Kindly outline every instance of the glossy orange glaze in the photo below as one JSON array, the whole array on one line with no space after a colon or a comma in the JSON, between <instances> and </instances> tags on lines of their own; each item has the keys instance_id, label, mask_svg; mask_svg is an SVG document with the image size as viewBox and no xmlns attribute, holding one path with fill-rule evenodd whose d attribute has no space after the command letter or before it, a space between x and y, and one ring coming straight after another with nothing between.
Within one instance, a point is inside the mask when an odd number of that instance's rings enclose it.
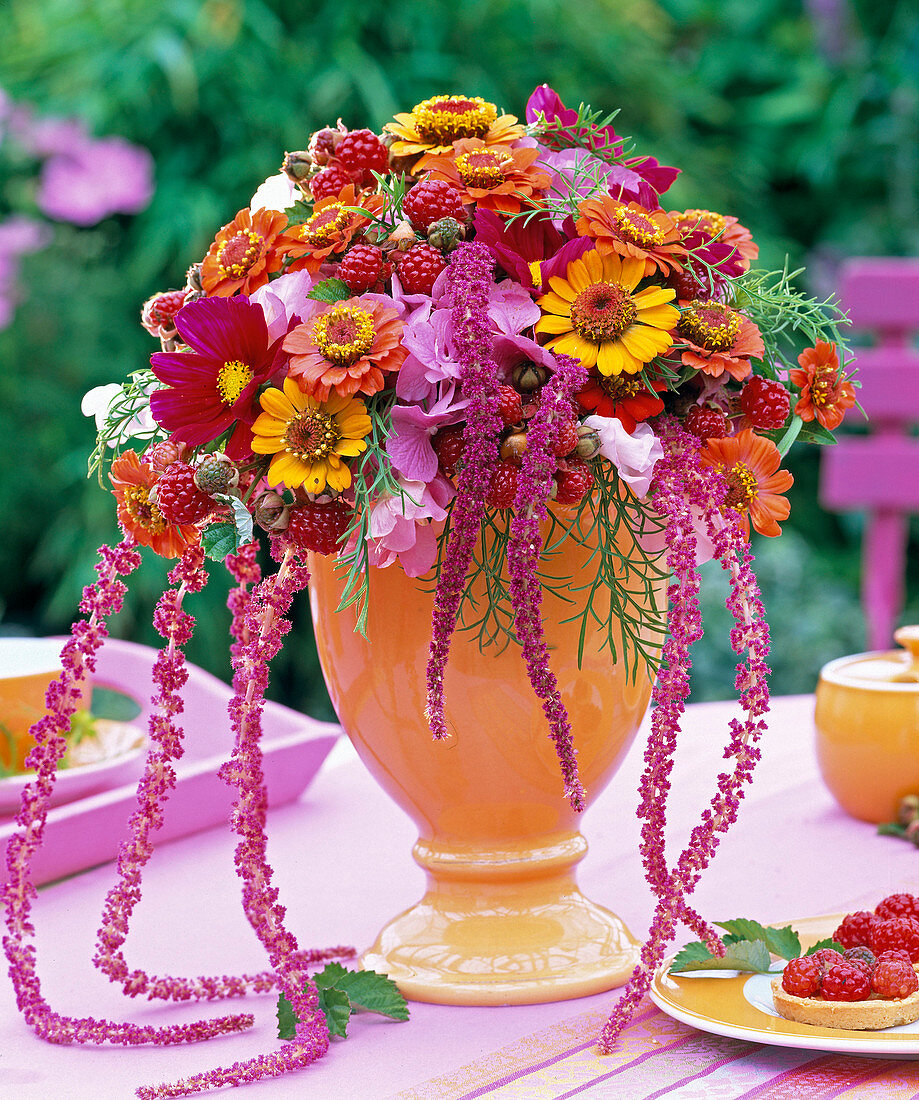
<instances>
[{"instance_id":1,"label":"glossy orange glaze","mask_svg":"<svg viewBox=\"0 0 919 1100\"><path fill-rule=\"evenodd\" d=\"M335 613L340 585L330 558L312 558L311 600L320 658L331 697L343 725L373 776L416 823L420 836L414 855L428 873L428 891L421 903L387 927L364 961L393 975L408 996L451 1003L520 1003L581 995L619 984L635 965L635 943L617 918L587 901L577 889L573 869L586 850L575 813L564 798L562 780L540 701L533 695L519 646L479 648L475 635L461 631L454 635L445 680L445 709L451 736L434 743L424 717L433 581L408 579L398 566L372 571L366 640L354 632L354 612ZM561 622L581 600L571 604L546 596L544 610L552 668L571 719L581 775L590 800L604 788L632 742L648 704L652 682L644 670L633 680L621 663L613 663L598 631L588 631L581 669L577 668L579 622ZM565 552L544 561L546 573L582 585L590 552L569 542ZM641 578L632 574L625 582L639 587Z\"/></svg>"}]
</instances>

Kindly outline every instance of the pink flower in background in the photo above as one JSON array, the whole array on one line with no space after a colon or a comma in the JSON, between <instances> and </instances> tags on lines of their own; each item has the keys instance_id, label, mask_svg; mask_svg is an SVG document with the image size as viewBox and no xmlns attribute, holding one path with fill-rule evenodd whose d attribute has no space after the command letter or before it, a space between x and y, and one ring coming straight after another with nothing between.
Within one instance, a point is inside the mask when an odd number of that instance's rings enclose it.
<instances>
[{"instance_id":1,"label":"pink flower in background","mask_svg":"<svg viewBox=\"0 0 919 1100\"><path fill-rule=\"evenodd\" d=\"M17 281L19 270L19 259L22 255L39 250L47 244L51 235L47 227L31 219L23 217L12 217L0 223L0 329L6 328L11 322L17 304L21 296Z\"/></svg>"},{"instance_id":2,"label":"pink flower in background","mask_svg":"<svg viewBox=\"0 0 919 1100\"><path fill-rule=\"evenodd\" d=\"M153 159L147 150L116 137L97 140L90 138L57 151L47 159L42 167L37 201L40 208L47 216L81 226L90 226L115 213L135 213L147 206L153 193Z\"/></svg>"}]
</instances>

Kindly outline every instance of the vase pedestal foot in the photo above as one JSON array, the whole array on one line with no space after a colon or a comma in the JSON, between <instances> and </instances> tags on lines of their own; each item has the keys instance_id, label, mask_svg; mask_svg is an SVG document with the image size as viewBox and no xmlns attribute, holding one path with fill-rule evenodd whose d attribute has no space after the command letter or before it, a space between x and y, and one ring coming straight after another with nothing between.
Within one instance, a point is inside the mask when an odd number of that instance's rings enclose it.
<instances>
[{"instance_id":1,"label":"vase pedestal foot","mask_svg":"<svg viewBox=\"0 0 919 1100\"><path fill-rule=\"evenodd\" d=\"M361 959L362 967L389 975L408 999L454 1005L504 1005L550 1002L595 994L623 985L639 960L640 946L618 916L587 899L576 886L572 866L587 849L578 833L552 845L529 850L529 858L521 859L521 852L489 852L485 860L423 842L416 845L415 857L429 873L429 889L420 902L389 923Z\"/></svg>"}]
</instances>

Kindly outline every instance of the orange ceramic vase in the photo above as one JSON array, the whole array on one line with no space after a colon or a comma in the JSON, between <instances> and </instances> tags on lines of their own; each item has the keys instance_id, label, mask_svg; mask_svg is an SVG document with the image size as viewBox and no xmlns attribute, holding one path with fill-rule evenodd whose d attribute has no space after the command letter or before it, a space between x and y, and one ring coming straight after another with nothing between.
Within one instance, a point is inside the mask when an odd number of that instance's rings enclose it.
<instances>
[{"instance_id":1,"label":"orange ceramic vase","mask_svg":"<svg viewBox=\"0 0 919 1100\"><path fill-rule=\"evenodd\" d=\"M390 922L361 960L364 967L389 974L410 999L449 1004L489 1005L553 1001L596 993L623 984L638 960L639 945L618 917L584 897L576 884L575 869L587 848L576 814L564 798L559 767L542 708L529 683L519 646L480 648L474 635L460 631L454 635L445 680L445 709L451 736L434 743L425 719L426 667L431 632L432 582L409 579L397 565L372 572L366 638L357 635L352 611L335 612L342 583L331 558L313 556L310 596L319 654L330 695L343 727L376 780L413 819L420 833L413 855L427 874L427 890L420 902ZM581 668L577 664L579 624L560 622L577 606L546 596L543 610L552 666L571 719L581 776L590 800L604 788L632 743L649 701L652 679L642 671L635 680L600 647L601 637L588 631ZM577 583L586 573L590 551L568 540L562 553L544 560L545 572ZM648 589L648 602L661 596Z\"/></svg>"}]
</instances>

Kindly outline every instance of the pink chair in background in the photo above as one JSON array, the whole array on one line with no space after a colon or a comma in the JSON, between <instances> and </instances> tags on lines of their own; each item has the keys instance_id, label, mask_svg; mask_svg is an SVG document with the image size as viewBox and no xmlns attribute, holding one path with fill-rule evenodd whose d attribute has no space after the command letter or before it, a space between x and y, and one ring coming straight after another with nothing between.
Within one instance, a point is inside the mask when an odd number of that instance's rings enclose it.
<instances>
[{"instance_id":1,"label":"pink chair in background","mask_svg":"<svg viewBox=\"0 0 919 1100\"><path fill-rule=\"evenodd\" d=\"M822 452L820 499L823 506L833 511L862 510L868 511L862 549L862 602L866 618L868 647L874 650L891 649L893 629L903 608L909 515L919 511L919 440L913 433L919 422L919 352L915 343L919 328L919 259L885 258L859 258L850 260L843 268L840 292L842 308L848 313L855 334L873 336L873 346L854 349L861 388L856 395L868 418L868 435L845 435ZM864 423L854 409L849 415L849 427Z\"/></svg>"}]
</instances>

